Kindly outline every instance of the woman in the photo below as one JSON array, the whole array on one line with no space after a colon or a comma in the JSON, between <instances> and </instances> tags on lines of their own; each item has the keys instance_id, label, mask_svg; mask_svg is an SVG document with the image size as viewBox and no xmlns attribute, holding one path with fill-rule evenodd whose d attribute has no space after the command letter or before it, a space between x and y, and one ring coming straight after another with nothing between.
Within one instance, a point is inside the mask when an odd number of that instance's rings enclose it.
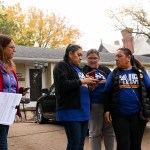
<instances>
[{"instance_id":1,"label":"woman","mask_svg":"<svg viewBox=\"0 0 150 150\"><path fill-rule=\"evenodd\" d=\"M140 118L141 105L143 109L144 107L145 112L149 117L150 115L150 80L148 75L141 63L136 59L134 57L131 52L128 48L121 48L117 51L116 56L115 58L117 67L109 76L105 87L106 95L105 93L106 100L104 104L105 116L105 117L108 122L112 122L117 142L117 150L141 150L141 144L144 132L146 126L147 120L144 120Z\"/></svg>"},{"instance_id":2,"label":"woman","mask_svg":"<svg viewBox=\"0 0 150 150\"><path fill-rule=\"evenodd\" d=\"M15 65L12 59L14 55L15 51L15 45L13 39L10 37L9 36L0 34L0 92L17 93L18 93L19 90L18 85L18 81L17 76L15 70ZM8 134L9 126L7 125L0 124L0 150L7 150L8 148L7 138ZM17 114L20 118L21 116L20 110L18 105ZM27 93L23 93L24 95Z\"/></svg>"},{"instance_id":3,"label":"woman","mask_svg":"<svg viewBox=\"0 0 150 150\"><path fill-rule=\"evenodd\" d=\"M67 150L83 150L85 137L87 133L89 116L90 116L90 104L89 93L87 85L88 84L97 82L97 80L90 77L89 78L85 78L84 74L83 74L78 66L80 64L82 57L82 49L80 46L76 45L69 44L66 49L65 55L64 56L64 60L59 62L55 67L54 70L54 80L56 95L56 105L57 109L56 116L57 121L59 121L63 122L67 137L68 141L67 148Z\"/></svg>"},{"instance_id":4,"label":"woman","mask_svg":"<svg viewBox=\"0 0 150 150\"><path fill-rule=\"evenodd\" d=\"M97 49L91 49L87 51L87 64L84 68L84 73L86 74L89 72L94 71L95 73L95 78L99 80L98 85L90 92L91 108L91 114L89 122L89 139L91 147L91 150L98 150L102 149L102 144L101 146L102 140L103 138L104 140L104 145L106 150L114 150L114 144L115 138L112 126L112 124L105 121L104 116L104 111L103 106L104 96L103 98L104 89L106 81L108 75L106 72L108 69L110 74L110 70L106 67L104 66L102 67L99 65L100 61L100 55ZM101 70L99 69L100 67L101 69Z\"/></svg>"}]
</instances>

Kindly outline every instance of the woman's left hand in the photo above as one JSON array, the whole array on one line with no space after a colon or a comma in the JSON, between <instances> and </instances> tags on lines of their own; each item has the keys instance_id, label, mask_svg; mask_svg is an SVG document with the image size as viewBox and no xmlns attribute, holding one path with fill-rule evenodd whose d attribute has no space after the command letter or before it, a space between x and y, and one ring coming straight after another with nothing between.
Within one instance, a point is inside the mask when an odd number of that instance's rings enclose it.
<instances>
[{"instance_id":1,"label":"woman's left hand","mask_svg":"<svg viewBox=\"0 0 150 150\"><path fill-rule=\"evenodd\" d=\"M106 121L110 123L112 122L112 118L110 112L108 111L106 112L105 112L104 116Z\"/></svg>"}]
</instances>

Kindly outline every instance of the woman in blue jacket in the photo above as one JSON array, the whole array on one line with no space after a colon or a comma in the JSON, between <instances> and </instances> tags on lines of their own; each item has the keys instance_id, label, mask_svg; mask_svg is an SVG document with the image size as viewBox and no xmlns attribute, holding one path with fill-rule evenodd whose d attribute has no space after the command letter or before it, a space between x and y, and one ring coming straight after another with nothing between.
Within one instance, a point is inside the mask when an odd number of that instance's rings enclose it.
<instances>
[{"instance_id":1,"label":"woman in blue jacket","mask_svg":"<svg viewBox=\"0 0 150 150\"><path fill-rule=\"evenodd\" d=\"M82 57L82 49L79 45L69 44L66 49L65 55L64 56L64 60L59 62L55 67L53 72L54 74L54 80L56 96L56 117L57 121L59 121L63 122L67 137L68 141L67 148L67 150L83 150L85 137L87 133L89 116L90 116L90 101L88 88L87 84L93 83L93 84L97 82L97 80L90 77L86 78L85 77L78 65L80 64Z\"/></svg>"},{"instance_id":2,"label":"woman in blue jacket","mask_svg":"<svg viewBox=\"0 0 150 150\"><path fill-rule=\"evenodd\" d=\"M113 72L109 74L105 87L105 98L104 105L105 117L108 122L112 122L117 142L117 150L141 150L141 144L146 124L148 120L145 120L140 114L141 110L145 109L144 110L144 114L146 117L150 117L150 81L149 77L142 64L136 59L134 57L131 51L127 48L120 48L117 52L115 57L117 68L115 68Z\"/></svg>"}]
</instances>

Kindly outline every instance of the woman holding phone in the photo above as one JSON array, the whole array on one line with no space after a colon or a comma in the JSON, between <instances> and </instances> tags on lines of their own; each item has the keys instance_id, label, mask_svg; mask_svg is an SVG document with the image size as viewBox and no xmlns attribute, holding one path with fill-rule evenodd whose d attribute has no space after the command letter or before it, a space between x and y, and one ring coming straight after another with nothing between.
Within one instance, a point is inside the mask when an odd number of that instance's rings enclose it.
<instances>
[{"instance_id":1,"label":"woman holding phone","mask_svg":"<svg viewBox=\"0 0 150 150\"><path fill-rule=\"evenodd\" d=\"M108 75L106 72L106 71L110 73L110 71L107 67L99 65L100 61L100 55L97 49L91 49L87 51L87 65L83 68L85 76L90 76L98 80L97 86L90 84L89 89L91 90L90 94L91 108L91 114L89 122L89 138L91 149L92 150L100 150L101 148L102 137L104 140L105 149L108 150L114 150L114 144L115 138L112 126L112 124L105 121L104 116L103 103L104 99L103 95L104 93L104 89L106 81Z\"/></svg>"},{"instance_id":2,"label":"woman holding phone","mask_svg":"<svg viewBox=\"0 0 150 150\"><path fill-rule=\"evenodd\" d=\"M56 117L57 121L59 121L63 122L68 141L67 148L65 149L70 150L83 150L84 148L84 141L87 133L88 127L88 122L90 115L90 101L88 88L87 84L95 83L98 81L97 80L90 77L85 77L79 65L81 61L82 57L82 48L78 45L73 44L69 44L66 49L64 57L64 60L59 62L55 67L53 72L54 74L54 79L56 98Z\"/></svg>"},{"instance_id":3,"label":"woman holding phone","mask_svg":"<svg viewBox=\"0 0 150 150\"><path fill-rule=\"evenodd\" d=\"M0 92L13 93L20 93L24 95L27 93L23 91L22 92L20 87L20 90L18 84L18 79L16 73L16 69L14 61L13 63L13 58L15 51L16 53L15 44L12 38L7 35L0 34ZM7 139L9 129L9 125L0 124L0 150L8 150L8 146ZM18 105L17 107L17 114L20 118L21 116L20 108Z\"/></svg>"}]
</instances>

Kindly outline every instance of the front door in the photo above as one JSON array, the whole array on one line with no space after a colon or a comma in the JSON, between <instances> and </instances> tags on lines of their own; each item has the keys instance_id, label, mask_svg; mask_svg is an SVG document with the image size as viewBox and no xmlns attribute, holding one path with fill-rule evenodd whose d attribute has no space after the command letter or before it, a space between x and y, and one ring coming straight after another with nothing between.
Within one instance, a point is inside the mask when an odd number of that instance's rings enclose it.
<instances>
[{"instance_id":1,"label":"front door","mask_svg":"<svg viewBox=\"0 0 150 150\"><path fill-rule=\"evenodd\" d=\"M42 81L42 73L40 69L31 69L29 70L30 78L30 88L31 86L30 93L30 97L31 101L37 101L37 100L41 95Z\"/></svg>"}]
</instances>

